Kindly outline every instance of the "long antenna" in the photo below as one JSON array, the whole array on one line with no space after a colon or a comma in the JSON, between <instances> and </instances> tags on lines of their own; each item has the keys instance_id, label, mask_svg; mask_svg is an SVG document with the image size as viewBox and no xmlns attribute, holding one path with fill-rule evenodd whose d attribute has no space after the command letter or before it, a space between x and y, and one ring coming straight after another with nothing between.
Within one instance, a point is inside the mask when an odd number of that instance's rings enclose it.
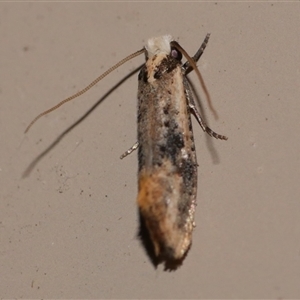
<instances>
[{"instance_id":1,"label":"long antenna","mask_svg":"<svg viewBox=\"0 0 300 300\"><path fill-rule=\"evenodd\" d=\"M35 122L43 116L57 109L64 104L80 96L85 93L110 73L129 60L145 52L145 51L144 47L143 49L129 55L110 68L98 77L87 86L83 89L71 96L63 100L54 106L41 113L33 119L29 125L27 127L24 133L26 134Z\"/></svg>"}]
</instances>

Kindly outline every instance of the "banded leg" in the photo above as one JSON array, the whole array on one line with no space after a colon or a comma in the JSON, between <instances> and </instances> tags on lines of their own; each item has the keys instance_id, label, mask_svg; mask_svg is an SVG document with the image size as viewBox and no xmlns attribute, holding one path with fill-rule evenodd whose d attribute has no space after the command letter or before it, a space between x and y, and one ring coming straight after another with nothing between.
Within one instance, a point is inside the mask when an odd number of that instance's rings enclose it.
<instances>
[{"instance_id":1,"label":"banded leg","mask_svg":"<svg viewBox=\"0 0 300 300\"><path fill-rule=\"evenodd\" d=\"M120 156L120 159L122 159L129 155L130 154L139 147L139 143L137 142L125 152Z\"/></svg>"},{"instance_id":2,"label":"banded leg","mask_svg":"<svg viewBox=\"0 0 300 300\"><path fill-rule=\"evenodd\" d=\"M209 33L208 33L205 38L203 42L200 47L196 53L192 58L196 63L200 58L204 51L207 45L210 35ZM183 68L185 71L185 73L186 75L192 71L194 69L189 65L191 64L187 61L183 66Z\"/></svg>"},{"instance_id":3,"label":"banded leg","mask_svg":"<svg viewBox=\"0 0 300 300\"><path fill-rule=\"evenodd\" d=\"M205 132L211 136L217 139L225 140L229 139L226 136L218 134L208 127L202 118L195 105L195 103L192 94L191 89L186 78L184 78L183 83L184 83L185 91L187 99L188 105L190 109L194 115L199 124L203 130Z\"/></svg>"}]
</instances>

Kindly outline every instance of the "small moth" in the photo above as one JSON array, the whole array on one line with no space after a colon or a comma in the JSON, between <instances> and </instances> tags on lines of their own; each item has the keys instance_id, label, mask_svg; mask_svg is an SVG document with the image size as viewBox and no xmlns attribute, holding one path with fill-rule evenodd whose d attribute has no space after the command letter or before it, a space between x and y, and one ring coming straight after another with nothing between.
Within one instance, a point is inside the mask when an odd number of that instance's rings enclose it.
<instances>
[{"instance_id":1,"label":"small moth","mask_svg":"<svg viewBox=\"0 0 300 300\"><path fill-rule=\"evenodd\" d=\"M144 222L153 246L155 256L164 262L182 261L190 248L192 240L192 231L195 226L194 217L196 204L197 184L197 163L191 119L192 113L203 130L216 139L228 140L225 136L217 134L206 125L197 109L193 98L193 94L186 76L190 71L195 70L205 92L211 107L209 96L200 73L196 65L206 46L210 35L208 34L196 54L191 58L181 46L169 35L149 39L145 47L123 59L100 76L84 89L40 114L30 123L25 132L41 117L56 109L65 103L83 94L112 71L132 58L144 53L146 58L145 64L141 67L138 77L138 91L137 142L120 157L123 158L138 148L138 191L137 202L140 215ZM182 55L186 56L187 62L181 63Z\"/></svg>"}]
</instances>

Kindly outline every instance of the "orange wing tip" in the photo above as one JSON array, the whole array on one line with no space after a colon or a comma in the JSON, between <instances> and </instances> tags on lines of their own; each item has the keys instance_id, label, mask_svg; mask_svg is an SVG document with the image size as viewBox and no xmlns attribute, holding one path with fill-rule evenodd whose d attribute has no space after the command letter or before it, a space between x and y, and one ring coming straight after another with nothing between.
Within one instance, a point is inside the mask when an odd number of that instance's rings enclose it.
<instances>
[{"instance_id":1,"label":"orange wing tip","mask_svg":"<svg viewBox=\"0 0 300 300\"><path fill-rule=\"evenodd\" d=\"M194 225L192 218L187 219L184 228L180 228L173 220L178 220L179 211L170 208L170 205L166 203L164 196L165 188L162 184L162 180L156 175L152 174L151 176L147 175L140 176L139 181L139 191L137 201L140 212L144 220L152 242L156 256L165 258L167 260L180 260L184 258L191 245L192 239L192 232Z\"/></svg>"}]
</instances>

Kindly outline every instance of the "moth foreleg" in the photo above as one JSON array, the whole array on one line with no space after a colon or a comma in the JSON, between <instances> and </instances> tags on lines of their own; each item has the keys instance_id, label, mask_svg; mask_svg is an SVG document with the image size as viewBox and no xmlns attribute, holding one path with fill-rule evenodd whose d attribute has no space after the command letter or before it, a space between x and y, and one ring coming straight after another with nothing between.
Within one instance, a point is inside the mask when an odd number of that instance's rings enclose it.
<instances>
[{"instance_id":1,"label":"moth foreleg","mask_svg":"<svg viewBox=\"0 0 300 300\"><path fill-rule=\"evenodd\" d=\"M120 159L122 159L129 155L130 154L139 147L139 143L137 142L125 152L120 156Z\"/></svg>"},{"instance_id":2,"label":"moth foreleg","mask_svg":"<svg viewBox=\"0 0 300 300\"><path fill-rule=\"evenodd\" d=\"M210 35L209 33L208 33L205 38L200 47L196 53L192 58L196 63L200 58L204 51L207 45ZM185 75L186 75L192 71L194 69L189 65L191 64L187 61L183 66L183 67L185 71Z\"/></svg>"}]
</instances>

